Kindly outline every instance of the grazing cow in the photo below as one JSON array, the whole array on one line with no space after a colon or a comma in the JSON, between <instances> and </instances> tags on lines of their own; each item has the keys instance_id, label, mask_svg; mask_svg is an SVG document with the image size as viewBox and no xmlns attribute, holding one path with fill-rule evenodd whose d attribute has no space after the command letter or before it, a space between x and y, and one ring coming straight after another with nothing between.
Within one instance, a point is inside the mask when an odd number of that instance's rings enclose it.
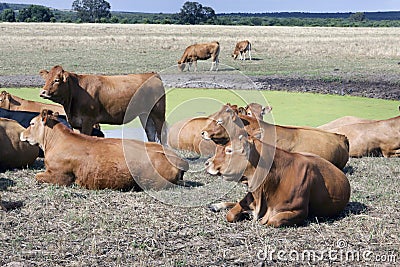
<instances>
[{"instance_id":1,"label":"grazing cow","mask_svg":"<svg viewBox=\"0 0 400 267\"><path fill-rule=\"evenodd\" d=\"M299 153L292 153L274 147L254 138L247 139L243 136L233 137L226 147L218 145L215 156L206 162L207 172L214 175L219 174L226 180L237 180L244 176L248 181L248 194L238 203L229 202L212 205L211 208L215 211L225 208L232 207L227 216L228 222L235 222L243 219L246 213L252 212L254 220L260 220L261 224L274 227L300 225L310 215L328 217L338 215L348 203L350 195L350 184L343 172L327 161L316 155Z\"/></svg>"},{"instance_id":2,"label":"grazing cow","mask_svg":"<svg viewBox=\"0 0 400 267\"><path fill-rule=\"evenodd\" d=\"M1 171L14 168L18 168L25 167L34 163L39 153L39 148L30 146L30 145L20 141L19 138L20 133L26 129L19 124L19 123L13 120L2 118L0 118L0 142L1 146L0 153L0 169Z\"/></svg>"},{"instance_id":3,"label":"grazing cow","mask_svg":"<svg viewBox=\"0 0 400 267\"><path fill-rule=\"evenodd\" d=\"M349 139L350 148L349 153L351 157L375 156L394 157L400 157L400 116L398 116L393 118L382 120L344 125L340 127L329 129L329 132L345 135Z\"/></svg>"},{"instance_id":4,"label":"grazing cow","mask_svg":"<svg viewBox=\"0 0 400 267\"><path fill-rule=\"evenodd\" d=\"M234 50L232 54L232 58L233 57L235 61L239 55L239 57L240 60L246 60L246 53L247 51L249 55L249 59L252 60L251 55L251 43L247 40L243 41L241 41L237 43Z\"/></svg>"},{"instance_id":5,"label":"grazing cow","mask_svg":"<svg viewBox=\"0 0 400 267\"><path fill-rule=\"evenodd\" d=\"M58 121L51 111L43 110L41 114L33 119L29 128L22 132L20 137L21 141L27 141L32 145L38 144L44 150L46 171L35 175L38 182L43 182L68 186L74 183L86 188L95 190L108 188L117 190L144 189L151 189L158 190L179 182L182 178L183 174L188 168L188 163L180 158L172 151L164 148L158 143L146 143L136 140L126 140L106 138L100 138L88 136L74 132Z\"/></svg>"},{"instance_id":6,"label":"grazing cow","mask_svg":"<svg viewBox=\"0 0 400 267\"><path fill-rule=\"evenodd\" d=\"M215 143L208 140L204 140L201 135L201 130L213 121L206 117L199 117L195 118L185 119L176 123L170 127L168 134L168 145L173 148L178 149L186 150L195 152L204 156L209 156L214 154L215 150ZM248 114L262 120L264 114L269 112L273 109L270 107L264 107L257 103L251 103L244 107L237 108L244 114Z\"/></svg>"},{"instance_id":7,"label":"grazing cow","mask_svg":"<svg viewBox=\"0 0 400 267\"><path fill-rule=\"evenodd\" d=\"M326 132L321 130L309 127L295 127L274 125L263 121L258 120L252 117L237 114L235 108L228 105L224 105L221 110L211 116L216 123L211 123L203 129L202 134L203 138L212 140L217 143L224 144L228 141L230 136L237 136L237 132L244 128L249 135L253 135L262 129L262 140L268 144L273 145L290 152L306 152L316 154L329 161L341 169L346 165L349 157L348 139L343 135Z\"/></svg>"},{"instance_id":8,"label":"grazing cow","mask_svg":"<svg viewBox=\"0 0 400 267\"><path fill-rule=\"evenodd\" d=\"M164 87L159 75L155 73L134 74L117 76L85 75L81 75L66 71L60 66L54 66L50 71L44 70L40 71L41 76L45 79L45 84L40 94L41 97L54 101L63 105L69 121L72 127L79 130L83 133L88 135L91 133L93 125L97 123L118 124L126 123L138 116L146 132L147 137L149 141L161 140L162 131L165 120L165 108L166 104Z\"/></svg>"},{"instance_id":9,"label":"grazing cow","mask_svg":"<svg viewBox=\"0 0 400 267\"><path fill-rule=\"evenodd\" d=\"M353 116L345 116L340 118L339 118L323 125L316 127L319 129L323 130L328 131L335 128L342 126L347 125L358 123L372 122L376 120L365 119Z\"/></svg>"},{"instance_id":10,"label":"grazing cow","mask_svg":"<svg viewBox=\"0 0 400 267\"><path fill-rule=\"evenodd\" d=\"M197 60L206 60L211 58L212 64L210 70L211 71L215 69L217 72L218 68L220 47L218 42L207 43L197 44L191 45L186 48L181 58L178 62L178 70L183 71L185 68L187 62L188 64L188 71L190 71L191 64L194 63L194 71L197 71Z\"/></svg>"},{"instance_id":11,"label":"grazing cow","mask_svg":"<svg viewBox=\"0 0 400 267\"><path fill-rule=\"evenodd\" d=\"M173 148L195 152L204 156L212 155L215 151L215 143L211 141L203 139L201 135L201 130L213 120L206 117L196 117L198 118L185 119L178 122L172 125L169 130L168 135L168 145Z\"/></svg>"},{"instance_id":12,"label":"grazing cow","mask_svg":"<svg viewBox=\"0 0 400 267\"><path fill-rule=\"evenodd\" d=\"M54 112L58 112L61 115L65 115L65 112L63 106L58 104L47 104L39 102L24 99L17 96L11 94L3 90L0 94L0 108L16 111L40 112L44 109L50 109L54 111Z\"/></svg>"}]
</instances>

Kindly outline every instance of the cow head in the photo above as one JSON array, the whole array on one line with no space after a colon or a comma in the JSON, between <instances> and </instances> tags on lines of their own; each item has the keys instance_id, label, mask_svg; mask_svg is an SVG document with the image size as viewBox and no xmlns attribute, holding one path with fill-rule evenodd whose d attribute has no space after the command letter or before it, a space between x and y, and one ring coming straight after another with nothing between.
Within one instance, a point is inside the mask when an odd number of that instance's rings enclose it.
<instances>
[{"instance_id":1,"label":"cow head","mask_svg":"<svg viewBox=\"0 0 400 267\"><path fill-rule=\"evenodd\" d=\"M4 91L3 90L0 94L0 108L6 109L10 109L10 94L8 92Z\"/></svg>"},{"instance_id":2,"label":"cow head","mask_svg":"<svg viewBox=\"0 0 400 267\"><path fill-rule=\"evenodd\" d=\"M202 131L202 137L207 140L212 140L218 144L226 144L230 137L231 136L238 136L238 132L243 128L243 124L242 120L238 117L237 112L237 106L232 106L229 104L223 105L222 109L209 117L214 120L206 126Z\"/></svg>"},{"instance_id":3,"label":"cow head","mask_svg":"<svg viewBox=\"0 0 400 267\"><path fill-rule=\"evenodd\" d=\"M256 118L259 120L263 120L263 116L266 114L271 112L272 111L272 107L271 106L267 106L265 107L257 103L250 103L244 108L245 110L245 114L248 116Z\"/></svg>"},{"instance_id":4,"label":"cow head","mask_svg":"<svg viewBox=\"0 0 400 267\"><path fill-rule=\"evenodd\" d=\"M232 53L231 57L232 56L234 60L236 60L239 54L239 51L235 49L236 50Z\"/></svg>"},{"instance_id":5,"label":"cow head","mask_svg":"<svg viewBox=\"0 0 400 267\"><path fill-rule=\"evenodd\" d=\"M185 68L186 64L184 62L180 61L178 61L178 70L182 72Z\"/></svg>"},{"instance_id":6,"label":"cow head","mask_svg":"<svg viewBox=\"0 0 400 267\"><path fill-rule=\"evenodd\" d=\"M205 163L207 172L213 175L221 175L224 180L231 181L239 181L245 176L245 172L248 166L249 162L248 160L250 151L250 144L247 139L247 135L240 135L231 139L225 146L217 145L215 155L211 158Z\"/></svg>"},{"instance_id":7,"label":"cow head","mask_svg":"<svg viewBox=\"0 0 400 267\"><path fill-rule=\"evenodd\" d=\"M45 136L45 129L47 126L52 127L58 122L57 118L59 113L52 114L54 113L50 110L44 109L38 116L33 118L30 123L30 126L20 134L20 140L29 142L29 144L34 145L39 145L43 149L44 140Z\"/></svg>"},{"instance_id":8,"label":"cow head","mask_svg":"<svg viewBox=\"0 0 400 267\"><path fill-rule=\"evenodd\" d=\"M63 99L63 95L65 94L68 89L67 83L69 78L69 73L63 70L62 66L55 66L49 71L45 70L41 70L40 73L41 77L45 80L45 84L40 93L40 96L43 98L50 99L54 101L59 103Z\"/></svg>"}]
</instances>

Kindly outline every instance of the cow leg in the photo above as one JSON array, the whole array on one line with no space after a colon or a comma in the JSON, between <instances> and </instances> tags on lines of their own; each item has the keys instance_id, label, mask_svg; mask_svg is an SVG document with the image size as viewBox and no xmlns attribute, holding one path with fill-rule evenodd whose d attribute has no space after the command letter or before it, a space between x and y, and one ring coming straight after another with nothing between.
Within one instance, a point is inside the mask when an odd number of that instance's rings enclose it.
<instances>
[{"instance_id":1,"label":"cow leg","mask_svg":"<svg viewBox=\"0 0 400 267\"><path fill-rule=\"evenodd\" d=\"M280 212L268 219L269 218L263 218L263 220L261 220L261 224L267 224L267 226L279 227L284 226L289 226L298 225L302 224L307 217L308 213L306 210L295 210L293 211L288 211Z\"/></svg>"},{"instance_id":2,"label":"cow leg","mask_svg":"<svg viewBox=\"0 0 400 267\"><path fill-rule=\"evenodd\" d=\"M165 121L164 114L160 114L158 113L154 110L153 109L150 115L154 125L154 129L156 133L156 137L161 144L163 140L166 141L167 139L167 135L166 128L163 127Z\"/></svg>"},{"instance_id":3,"label":"cow leg","mask_svg":"<svg viewBox=\"0 0 400 267\"><path fill-rule=\"evenodd\" d=\"M147 138L149 142L155 142L156 140L156 128L153 120L149 114L149 116L146 114L140 114L139 116L142 126L144 129L146 133Z\"/></svg>"},{"instance_id":4,"label":"cow leg","mask_svg":"<svg viewBox=\"0 0 400 267\"><path fill-rule=\"evenodd\" d=\"M249 57L250 62L252 60L251 53L251 49L249 49L248 51Z\"/></svg>"},{"instance_id":5,"label":"cow leg","mask_svg":"<svg viewBox=\"0 0 400 267\"><path fill-rule=\"evenodd\" d=\"M197 72L197 60L193 62L194 64L194 72Z\"/></svg>"},{"instance_id":6,"label":"cow leg","mask_svg":"<svg viewBox=\"0 0 400 267\"><path fill-rule=\"evenodd\" d=\"M35 177L38 182L54 184L64 186L68 186L74 183L74 179L73 175L69 175L62 173L54 173L47 171L46 172L38 173Z\"/></svg>"},{"instance_id":7,"label":"cow leg","mask_svg":"<svg viewBox=\"0 0 400 267\"><path fill-rule=\"evenodd\" d=\"M228 212L226 217L228 222L236 222L241 220L244 219L245 214L249 213L248 212L248 211L252 211L254 206L254 198L251 192L248 192L246 195L240 202L236 203L234 207Z\"/></svg>"},{"instance_id":8,"label":"cow leg","mask_svg":"<svg viewBox=\"0 0 400 267\"><path fill-rule=\"evenodd\" d=\"M209 207L210 210L214 212L218 212L224 209L231 209L238 203L236 202L221 202L219 203L211 204Z\"/></svg>"}]
</instances>

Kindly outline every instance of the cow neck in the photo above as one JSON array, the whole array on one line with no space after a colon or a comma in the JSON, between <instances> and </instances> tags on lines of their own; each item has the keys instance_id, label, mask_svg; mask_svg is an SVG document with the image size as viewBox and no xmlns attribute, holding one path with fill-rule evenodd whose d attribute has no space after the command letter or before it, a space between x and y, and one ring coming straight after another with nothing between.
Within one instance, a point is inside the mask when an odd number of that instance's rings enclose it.
<instances>
[{"instance_id":1,"label":"cow neck","mask_svg":"<svg viewBox=\"0 0 400 267\"><path fill-rule=\"evenodd\" d=\"M62 123L57 122L51 127L45 124L45 127L43 143L42 147L41 147L45 154L54 147L56 143L58 143L60 138L65 139L61 137L65 134L62 132L64 132L62 128L65 127ZM61 141L64 142L65 140Z\"/></svg>"},{"instance_id":2,"label":"cow neck","mask_svg":"<svg viewBox=\"0 0 400 267\"><path fill-rule=\"evenodd\" d=\"M73 96L76 94L75 91L76 90L75 86L79 86L79 79L77 74L71 73L70 74L70 80L68 80L68 84L69 92L67 99L64 100L65 103L62 103L63 106L68 118L71 118L72 110L72 105L73 101L76 101ZM73 82L70 81L72 80Z\"/></svg>"},{"instance_id":3,"label":"cow neck","mask_svg":"<svg viewBox=\"0 0 400 267\"><path fill-rule=\"evenodd\" d=\"M259 186L264 184L264 190L267 195L270 193L275 191L275 189L279 182L277 178L280 176L277 173L277 167L276 156L277 150L275 147L265 143L257 139L254 139L254 143L251 148L251 155L249 160L256 160L252 164L256 165L255 171L249 180L249 191L252 192L256 191L259 187Z\"/></svg>"}]
</instances>

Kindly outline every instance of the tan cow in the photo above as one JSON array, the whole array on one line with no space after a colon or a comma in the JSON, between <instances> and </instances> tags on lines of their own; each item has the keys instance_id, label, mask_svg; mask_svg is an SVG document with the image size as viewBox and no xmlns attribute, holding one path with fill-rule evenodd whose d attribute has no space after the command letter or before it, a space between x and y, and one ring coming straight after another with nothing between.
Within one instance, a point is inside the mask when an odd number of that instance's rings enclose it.
<instances>
[{"instance_id":1,"label":"tan cow","mask_svg":"<svg viewBox=\"0 0 400 267\"><path fill-rule=\"evenodd\" d=\"M212 122L212 119L205 117L198 117L196 118L184 119L172 125L169 130L168 135L168 145L173 148L185 150L195 152L201 155L205 156L209 156L214 154L215 150L215 143L208 140L203 140L201 133L202 129ZM237 109L244 114L248 114L262 120L264 114L269 113L272 109L272 107L264 107L257 103L251 103L244 107L240 107Z\"/></svg>"},{"instance_id":2,"label":"tan cow","mask_svg":"<svg viewBox=\"0 0 400 267\"><path fill-rule=\"evenodd\" d=\"M316 216L336 216L346 207L350 197L350 184L343 172L327 161L316 155L297 153L291 153L269 145L255 138L248 139L243 136L233 137L226 147L218 145L215 156L206 163L207 171L213 175L219 174L226 180L237 180L244 176L248 181L248 193L239 203L222 203L211 205L214 212L224 208L233 207L227 214L227 220L232 223L243 219L245 214L251 212L254 220L260 220L261 224L275 227L301 225L309 215Z\"/></svg>"},{"instance_id":3,"label":"tan cow","mask_svg":"<svg viewBox=\"0 0 400 267\"><path fill-rule=\"evenodd\" d=\"M211 123L203 129L202 134L203 138L213 140L218 143L224 144L228 141L230 136L237 136L237 132L244 128L249 135L253 135L262 129L262 141L290 152L306 152L316 154L329 161L341 169L345 166L349 158L349 150L347 138L343 135L332 133L309 127L295 127L274 125L251 117L238 114L235 109L228 105L224 105L221 110L210 116L217 123Z\"/></svg>"},{"instance_id":4,"label":"tan cow","mask_svg":"<svg viewBox=\"0 0 400 267\"><path fill-rule=\"evenodd\" d=\"M50 109L55 111L53 112L57 112L61 115L65 115L65 112L63 106L58 104L47 104L39 102L24 99L17 96L11 94L3 90L0 94L0 108L16 111L20 111L39 112L44 109Z\"/></svg>"},{"instance_id":5,"label":"tan cow","mask_svg":"<svg viewBox=\"0 0 400 267\"><path fill-rule=\"evenodd\" d=\"M41 97L48 99L63 105L69 121L72 127L79 130L85 134L90 135L92 131L92 126L97 123L118 124L126 123L138 116L146 132L147 137L149 141L161 140L161 137L165 120L165 109L166 103L164 86L159 75L155 73L134 74L115 76L89 75L81 75L66 71L60 66L54 66L50 71L44 70L40 71L40 75L44 78L45 84L40 94Z\"/></svg>"},{"instance_id":6,"label":"tan cow","mask_svg":"<svg viewBox=\"0 0 400 267\"><path fill-rule=\"evenodd\" d=\"M20 141L19 138L20 133L26 129L19 124L19 123L13 120L8 119L0 118L0 170L4 170L8 169L26 167L34 163L39 154L39 148L30 146L30 145Z\"/></svg>"},{"instance_id":7,"label":"tan cow","mask_svg":"<svg viewBox=\"0 0 400 267\"><path fill-rule=\"evenodd\" d=\"M241 41L237 43L234 50L232 54L232 57L236 60L239 55L239 60L246 60L246 52L248 52L249 56L249 60L252 60L251 53L251 43L247 40L243 41Z\"/></svg>"},{"instance_id":8,"label":"tan cow","mask_svg":"<svg viewBox=\"0 0 400 267\"><path fill-rule=\"evenodd\" d=\"M384 120L379 120L368 122L358 123L346 125L328 130L328 131L344 135L348 138L350 145L350 149L349 153L351 157L376 156L382 155L385 157L400 157L400 116Z\"/></svg>"},{"instance_id":9,"label":"tan cow","mask_svg":"<svg viewBox=\"0 0 400 267\"><path fill-rule=\"evenodd\" d=\"M376 120L365 119L353 116L345 116L340 118L339 118L323 125L317 127L317 128L322 130L329 131L332 129L342 126L347 125L358 123L372 122Z\"/></svg>"},{"instance_id":10,"label":"tan cow","mask_svg":"<svg viewBox=\"0 0 400 267\"><path fill-rule=\"evenodd\" d=\"M51 111L44 110L40 115L32 119L30 127L21 133L20 141L27 141L32 145L38 144L44 150L46 171L35 175L38 182L43 182L68 186L74 183L86 188L95 190L108 188L118 190L141 189L152 189L156 190L171 186L181 180L184 172L188 169L188 163L177 156L173 151L163 148L160 144L152 142L146 143L136 140L126 140L106 138L100 138L88 136L74 132L58 121L56 116L53 116Z\"/></svg>"},{"instance_id":11,"label":"tan cow","mask_svg":"<svg viewBox=\"0 0 400 267\"><path fill-rule=\"evenodd\" d=\"M190 71L190 68L193 62L194 64L194 71L197 71L197 60L206 60L211 58L212 62L210 70L211 71L215 69L216 72L218 69L220 46L218 42L212 42L210 43L194 44L187 47L184 52L181 58L178 62L178 70L183 71L185 68L187 62L188 64L188 71Z\"/></svg>"},{"instance_id":12,"label":"tan cow","mask_svg":"<svg viewBox=\"0 0 400 267\"><path fill-rule=\"evenodd\" d=\"M174 124L170 127L168 135L168 145L173 148L195 152L201 155L206 156L212 155L215 151L216 146L214 142L208 140L204 140L201 135L201 130L212 121L206 117L196 117L198 118L185 119Z\"/></svg>"}]
</instances>

